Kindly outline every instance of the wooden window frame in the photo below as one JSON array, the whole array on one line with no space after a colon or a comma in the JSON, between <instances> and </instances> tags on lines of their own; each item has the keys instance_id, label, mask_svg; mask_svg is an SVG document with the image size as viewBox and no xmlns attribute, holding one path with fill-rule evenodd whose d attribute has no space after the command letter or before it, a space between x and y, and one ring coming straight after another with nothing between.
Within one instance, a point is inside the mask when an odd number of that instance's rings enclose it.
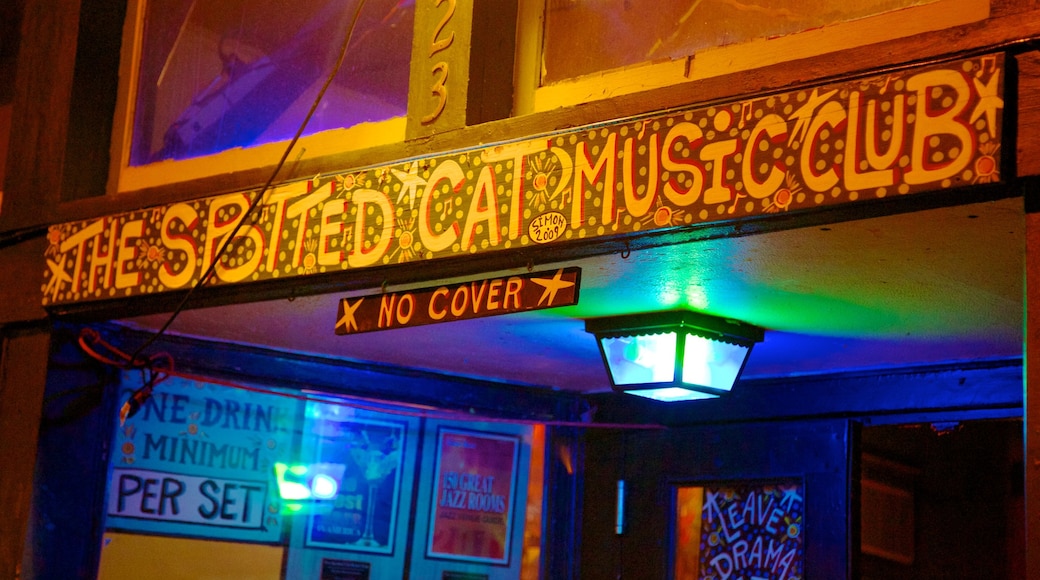
<instances>
[{"instance_id":1,"label":"wooden window frame","mask_svg":"<svg viewBox=\"0 0 1040 580\"><path fill-rule=\"evenodd\" d=\"M698 80L702 80L903 38L986 20L991 14L991 0L937 0L931 3L796 33L701 50L684 58L628 66L585 75L564 81L543 85L540 80L547 0L520 0L515 115L522 115L542 112Z\"/></svg>"},{"instance_id":2,"label":"wooden window frame","mask_svg":"<svg viewBox=\"0 0 1040 580\"><path fill-rule=\"evenodd\" d=\"M136 166L129 163L141 50L143 43L143 24L146 0L128 0L127 15L122 33L123 41L120 58L120 82L113 124L107 194L118 194L145 190L261 168L275 166L284 152L287 141L274 142L246 148L236 148L205 156L178 160L167 160ZM406 117L396 117L385 121L364 123L347 128L324 131L300 138L290 161L294 163L319 160L336 155L384 145L399 144L405 140Z\"/></svg>"}]
</instances>

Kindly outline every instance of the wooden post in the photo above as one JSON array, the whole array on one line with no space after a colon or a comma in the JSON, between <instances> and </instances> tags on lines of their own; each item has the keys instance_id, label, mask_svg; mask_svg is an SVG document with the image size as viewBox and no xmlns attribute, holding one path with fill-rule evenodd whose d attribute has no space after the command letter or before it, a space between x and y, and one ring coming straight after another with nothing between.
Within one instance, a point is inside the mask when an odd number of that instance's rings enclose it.
<instances>
[{"instance_id":1,"label":"wooden post","mask_svg":"<svg viewBox=\"0 0 1040 580\"><path fill-rule=\"evenodd\" d=\"M0 506L4 506L0 516L0 578L18 578L20 569L33 491L34 472L42 404L46 378L50 333L36 329L20 331L0 330L0 438L4 443L0 447Z\"/></svg>"},{"instance_id":2,"label":"wooden post","mask_svg":"<svg viewBox=\"0 0 1040 580\"><path fill-rule=\"evenodd\" d=\"M1026 580L1040 580L1040 181L1035 176L1040 175L1040 105L1037 101L1040 96L1040 53L1032 52L1017 56L1019 72L1018 100L1019 112L1018 120L1017 169L1019 176L1025 176L1023 188L1026 212L1025 289L1024 407L1023 411L1025 456L1024 460Z\"/></svg>"},{"instance_id":3,"label":"wooden post","mask_svg":"<svg viewBox=\"0 0 1040 580\"><path fill-rule=\"evenodd\" d=\"M61 199L62 171L70 115L69 96L72 90L80 6L77 0L64 1L58 6L52 2L27 0L22 18L21 37L12 106L11 139L6 165L4 204L0 222L0 229L5 231L28 228L49 221Z\"/></svg>"},{"instance_id":4,"label":"wooden post","mask_svg":"<svg viewBox=\"0 0 1040 580\"><path fill-rule=\"evenodd\" d=\"M416 4L409 93L407 138L413 139L507 117L512 110L513 68L516 39L517 0L476 0L469 2L456 2L452 0L419 0Z\"/></svg>"},{"instance_id":5,"label":"wooden post","mask_svg":"<svg viewBox=\"0 0 1040 580\"><path fill-rule=\"evenodd\" d=\"M1032 207L1034 211L1026 214L1026 245L1025 348L1024 421L1025 467L1024 471L1026 545L1026 579L1031 580L1040 580L1040 490L1040 213L1036 212L1040 207ZM1040 197L1040 183L1032 182L1025 194L1027 207L1039 205L1032 198Z\"/></svg>"}]
</instances>

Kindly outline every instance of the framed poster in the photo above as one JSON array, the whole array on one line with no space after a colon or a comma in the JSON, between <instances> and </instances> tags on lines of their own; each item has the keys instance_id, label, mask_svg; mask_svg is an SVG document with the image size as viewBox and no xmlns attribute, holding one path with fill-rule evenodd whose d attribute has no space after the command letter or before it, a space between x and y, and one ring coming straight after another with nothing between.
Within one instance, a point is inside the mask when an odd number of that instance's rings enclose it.
<instances>
[{"instance_id":1,"label":"framed poster","mask_svg":"<svg viewBox=\"0 0 1040 580\"><path fill-rule=\"evenodd\" d=\"M720 485L682 486L677 488L674 565L674 579L679 580L701 580L731 578L755 578L763 580L784 580L802 578L804 574L804 490L800 479L764 482L744 482Z\"/></svg>"},{"instance_id":2,"label":"framed poster","mask_svg":"<svg viewBox=\"0 0 1040 580\"><path fill-rule=\"evenodd\" d=\"M426 551L427 557L504 565L508 565L513 522L512 517L516 493L518 460L521 443L520 436L441 427L437 430L433 497Z\"/></svg>"},{"instance_id":3,"label":"framed poster","mask_svg":"<svg viewBox=\"0 0 1040 580\"><path fill-rule=\"evenodd\" d=\"M356 418L352 415L337 417L338 405L308 404L308 432L314 435L314 462L344 465L344 472L330 510L310 514L306 530L304 546L385 554L392 554L394 550L395 528L401 493L403 451L407 429L405 423Z\"/></svg>"}]
</instances>

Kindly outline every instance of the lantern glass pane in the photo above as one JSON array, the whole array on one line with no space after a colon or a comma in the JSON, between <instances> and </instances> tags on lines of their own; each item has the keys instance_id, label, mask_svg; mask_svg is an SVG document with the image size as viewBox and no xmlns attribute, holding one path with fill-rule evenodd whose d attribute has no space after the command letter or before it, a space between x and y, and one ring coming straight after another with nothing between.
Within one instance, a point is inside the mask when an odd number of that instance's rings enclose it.
<instances>
[{"instance_id":1,"label":"lantern glass pane","mask_svg":"<svg viewBox=\"0 0 1040 580\"><path fill-rule=\"evenodd\" d=\"M696 391L689 390L681 387L662 387L664 388L628 390L626 393L665 402L673 402L703 399L717 398L717 395Z\"/></svg>"},{"instance_id":2,"label":"lantern glass pane","mask_svg":"<svg viewBox=\"0 0 1040 580\"><path fill-rule=\"evenodd\" d=\"M675 380L675 372L676 332L660 334L611 338L601 338L604 353L615 385L622 385L671 382Z\"/></svg>"},{"instance_id":3,"label":"lantern glass pane","mask_svg":"<svg viewBox=\"0 0 1040 580\"><path fill-rule=\"evenodd\" d=\"M699 385L729 391L735 382L742 368L749 347L710 340L696 335L688 334L685 342L682 377L682 382L693 385Z\"/></svg>"}]
</instances>

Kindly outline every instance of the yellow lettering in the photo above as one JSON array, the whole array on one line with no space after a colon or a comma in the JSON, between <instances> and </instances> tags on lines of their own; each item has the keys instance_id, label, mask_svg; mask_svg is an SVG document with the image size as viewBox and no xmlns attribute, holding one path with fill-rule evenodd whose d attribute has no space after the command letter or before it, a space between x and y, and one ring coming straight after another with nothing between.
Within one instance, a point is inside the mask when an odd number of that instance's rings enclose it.
<instances>
[{"instance_id":1,"label":"yellow lettering","mask_svg":"<svg viewBox=\"0 0 1040 580\"><path fill-rule=\"evenodd\" d=\"M123 224L119 237L119 247L116 259L115 271L115 282L116 288L127 288L139 285L141 278L141 271L131 273L126 271L126 265L136 259L138 254L137 247L129 240L139 238L143 235L144 224L143 220L134 220Z\"/></svg>"},{"instance_id":2,"label":"yellow lettering","mask_svg":"<svg viewBox=\"0 0 1040 580\"><path fill-rule=\"evenodd\" d=\"M248 259L236 266L228 266L226 261L218 263L216 269L216 273L221 280L227 282L235 282L243 280L258 269L264 253L264 238L258 225L251 225L241 229L239 234L233 239L232 244L244 237L252 242L252 251Z\"/></svg>"},{"instance_id":3,"label":"yellow lettering","mask_svg":"<svg viewBox=\"0 0 1040 580\"><path fill-rule=\"evenodd\" d=\"M457 221L453 221L439 234L435 232L431 219L433 201L440 183L446 180L455 193L460 189L465 179L464 173L458 163L449 159L440 163L431 174L420 200L418 230L419 228L420 239L425 247L432 252L438 252L448 248L457 240L459 233L459 227Z\"/></svg>"},{"instance_id":4,"label":"yellow lettering","mask_svg":"<svg viewBox=\"0 0 1040 580\"><path fill-rule=\"evenodd\" d=\"M585 182L594 183L602 174L603 178L603 192L601 222L604 225L612 223L614 219L615 201L614 190L616 179L616 146L617 134L611 131L594 165L590 165L587 143L583 141L578 143L575 156L575 165L571 222L574 227L585 223Z\"/></svg>"},{"instance_id":5,"label":"yellow lettering","mask_svg":"<svg viewBox=\"0 0 1040 580\"><path fill-rule=\"evenodd\" d=\"M334 236L341 237L345 228L343 220L345 205L345 199L334 199L325 203L322 210L317 259L318 264L328 266L339 265L343 260L344 249L329 252L329 239Z\"/></svg>"},{"instance_id":6,"label":"yellow lettering","mask_svg":"<svg viewBox=\"0 0 1040 580\"><path fill-rule=\"evenodd\" d=\"M712 162L712 176L711 185L704 191L704 204L714 204L728 202L732 196L732 188L724 184L725 172L725 160L738 151L738 140L726 140L705 145L700 152L700 160L707 162Z\"/></svg>"},{"instance_id":7,"label":"yellow lettering","mask_svg":"<svg viewBox=\"0 0 1040 580\"><path fill-rule=\"evenodd\" d=\"M434 291L430 299L428 309L429 317L433 320L441 320L447 315L447 309L437 309L435 303L438 297L447 297L449 293L448 288L442 287Z\"/></svg>"},{"instance_id":8,"label":"yellow lettering","mask_svg":"<svg viewBox=\"0 0 1040 580\"><path fill-rule=\"evenodd\" d=\"M453 316L457 317L461 316L464 312L469 299L469 289L464 285L456 288L451 301L451 312ZM459 299L461 296L461 304Z\"/></svg>"},{"instance_id":9,"label":"yellow lettering","mask_svg":"<svg viewBox=\"0 0 1040 580\"><path fill-rule=\"evenodd\" d=\"M234 194L215 199L210 203L206 236L206 244L203 259L203 272L208 271L223 243L222 238L231 233L243 218L249 206L249 197L245 194ZM241 230L227 245L229 250L224 254L227 260L236 253L230 250L237 239L247 238L252 242L253 248L249 259L237 266L229 266L228 262L216 264L215 274L224 282L235 282L243 279L255 271L259 265L263 255L264 241L258 226L252 225ZM238 207L238 212L232 212L231 207ZM220 217L223 212L224 218Z\"/></svg>"},{"instance_id":10,"label":"yellow lettering","mask_svg":"<svg viewBox=\"0 0 1040 580\"><path fill-rule=\"evenodd\" d=\"M705 179L704 168L696 161L691 159L686 155L680 155L691 152L678 141L682 139L686 141L690 150L696 147L703 138L703 132L697 125L687 122L681 122L672 127L666 135L662 148L661 163L664 170L669 172L673 175L663 187L664 196L676 206L683 207L695 203L700 197L704 187ZM683 173L689 174L692 183L687 187L681 187L679 177Z\"/></svg>"},{"instance_id":11,"label":"yellow lettering","mask_svg":"<svg viewBox=\"0 0 1040 580\"><path fill-rule=\"evenodd\" d=\"M171 224L176 220L184 225L185 232L189 232L196 227L198 220L198 211L188 204L178 203L167 209L163 217L160 230L160 237L168 253L167 258L158 272L158 278L161 284L169 288L179 288L188 284L194 276L196 269L197 247L193 236L189 233L176 234L171 232ZM174 273L171 266L172 260L169 253L180 252L185 255L184 266L180 273Z\"/></svg>"},{"instance_id":12,"label":"yellow lettering","mask_svg":"<svg viewBox=\"0 0 1040 580\"><path fill-rule=\"evenodd\" d=\"M849 98L849 105L845 155L844 162L844 177L846 189L854 191L863 189L883 187L892 185L894 180L893 169L871 171L860 173L858 166L861 160L865 160L859 148L860 96L859 91L853 91ZM875 136L875 130L872 125L876 114L877 104L876 100L870 100L868 104L865 152L870 152L876 149L876 143L872 143ZM902 123L902 115L896 121L901 127ZM894 145L889 149L898 151L898 147Z\"/></svg>"},{"instance_id":13,"label":"yellow lettering","mask_svg":"<svg viewBox=\"0 0 1040 580\"><path fill-rule=\"evenodd\" d=\"M478 313L488 284L487 280L482 280L479 289L475 282L470 284L472 293L472 305L474 314Z\"/></svg>"},{"instance_id":14,"label":"yellow lettering","mask_svg":"<svg viewBox=\"0 0 1040 580\"><path fill-rule=\"evenodd\" d=\"M626 210L634 217L641 217L648 212L657 196L659 181L660 136L656 132L651 135L649 147L650 158L647 165L648 169L647 187L646 192L643 196L639 197L634 177L636 166L634 138L627 138L624 143L623 154L622 176L624 201Z\"/></svg>"},{"instance_id":15,"label":"yellow lettering","mask_svg":"<svg viewBox=\"0 0 1040 580\"><path fill-rule=\"evenodd\" d=\"M393 324L394 318L393 314L396 301L396 294L384 295L381 296L380 302L379 315L377 325L378 328L386 328Z\"/></svg>"},{"instance_id":16,"label":"yellow lettering","mask_svg":"<svg viewBox=\"0 0 1040 580\"><path fill-rule=\"evenodd\" d=\"M81 278L86 257L86 243L92 238L100 234L104 231L104 220L98 220L86 226L74 234L71 235L61 243L59 249L61 253L65 253L73 248L77 249L71 288L72 292L78 292L80 288ZM116 223L111 227L116 227Z\"/></svg>"},{"instance_id":17,"label":"yellow lettering","mask_svg":"<svg viewBox=\"0 0 1040 580\"><path fill-rule=\"evenodd\" d=\"M746 190L752 198L761 199L769 196L776 192L783 184L784 172L776 167L777 163L773 162L764 181L760 182L755 178L755 152L764 134L771 141L787 134L786 124L781 116L774 114L767 114L760 119L752 131L745 147L741 168Z\"/></svg>"},{"instance_id":18,"label":"yellow lettering","mask_svg":"<svg viewBox=\"0 0 1040 580\"><path fill-rule=\"evenodd\" d=\"M243 194L233 194L220 197L212 200L209 206L205 236L205 246L203 255L202 272L208 271L221 245L222 238L231 232L242 218L249 205L249 198ZM237 206L237 213L231 210ZM236 217L230 217L234 212Z\"/></svg>"},{"instance_id":19,"label":"yellow lettering","mask_svg":"<svg viewBox=\"0 0 1040 580\"><path fill-rule=\"evenodd\" d=\"M495 180L491 166L485 165L480 172L476 186L476 190L472 196L466 222L462 234L462 251L468 251L472 246L477 224L481 222L486 222L489 244L496 247L500 240L497 196L495 190Z\"/></svg>"},{"instance_id":20,"label":"yellow lettering","mask_svg":"<svg viewBox=\"0 0 1040 580\"><path fill-rule=\"evenodd\" d=\"M501 291L502 283L502 279L496 279L491 281L488 293L488 300L487 304L488 310L498 310L500 305L499 300L499 295Z\"/></svg>"},{"instance_id":21,"label":"yellow lettering","mask_svg":"<svg viewBox=\"0 0 1040 580\"><path fill-rule=\"evenodd\" d=\"M403 325L407 325L410 321L414 313L415 301L414 296L409 293L401 296L396 311L397 323Z\"/></svg>"},{"instance_id":22,"label":"yellow lettering","mask_svg":"<svg viewBox=\"0 0 1040 580\"><path fill-rule=\"evenodd\" d=\"M893 121L889 148L883 155L878 152L878 140L876 134L879 125L876 119L877 109L876 100L871 100L868 104L866 122L866 132L865 136L866 142L865 152L869 165L874 169L883 169L891 167L895 162L902 150L906 125L905 106L905 95L899 93L894 97L892 113Z\"/></svg>"},{"instance_id":23,"label":"yellow lettering","mask_svg":"<svg viewBox=\"0 0 1040 580\"><path fill-rule=\"evenodd\" d=\"M352 198L357 207L357 211L354 230L354 240L353 249L348 256L348 265L354 268L367 266L376 263L388 250L394 231L394 220L393 207L386 195L378 191L370 189L359 189L354 191ZM365 240L367 236L367 217L369 204L378 209L382 216L382 225L375 237L376 241L366 250L365 245Z\"/></svg>"},{"instance_id":24,"label":"yellow lettering","mask_svg":"<svg viewBox=\"0 0 1040 580\"><path fill-rule=\"evenodd\" d=\"M906 183L912 185L940 181L958 174L968 165L973 154L972 137L968 127L956 118L965 110L968 103L970 90L963 76L955 70L936 70L913 75L907 82L907 89L917 93L915 129L912 140L911 169L906 172L904 178ZM954 147L943 147L944 150L958 150L957 157L937 164L928 158L934 148L929 145L930 139L941 135L952 136L960 143ZM933 87L950 86L956 94L956 101L949 108L936 112L930 106L932 99L929 94Z\"/></svg>"},{"instance_id":25,"label":"yellow lettering","mask_svg":"<svg viewBox=\"0 0 1040 580\"><path fill-rule=\"evenodd\" d=\"M835 101L828 101L813 118L809 126L804 142L802 143L800 159L801 176L806 185L815 191L821 192L829 190L838 183L839 177L833 166L818 174L813 166L814 153L819 135L825 127L836 128L848 117L841 105Z\"/></svg>"},{"instance_id":26,"label":"yellow lettering","mask_svg":"<svg viewBox=\"0 0 1040 580\"><path fill-rule=\"evenodd\" d=\"M98 287L97 269L104 266L104 273L101 277L101 287L106 288L112 285L116 252L118 247L118 231L116 227L110 227L108 233L108 240L107 249L102 253L102 243L105 237L99 234L95 239L91 253L90 265L87 276L88 292L94 292Z\"/></svg>"},{"instance_id":27,"label":"yellow lettering","mask_svg":"<svg viewBox=\"0 0 1040 580\"><path fill-rule=\"evenodd\" d=\"M309 182L299 182L275 188L265 195L263 202L266 205L274 205L274 216L272 222L270 249L266 263L266 271L271 272L276 271L278 266L276 262L280 251L281 235L283 231L286 214L286 210L289 200L306 193Z\"/></svg>"},{"instance_id":28,"label":"yellow lettering","mask_svg":"<svg viewBox=\"0 0 1040 580\"><path fill-rule=\"evenodd\" d=\"M299 216L299 222L297 228L296 242L292 262L294 268L299 266L302 262L305 246L304 242L309 228L309 222L310 210L332 195L333 183L330 181L320 188L311 193L302 199L288 206L286 217L290 219Z\"/></svg>"},{"instance_id":29,"label":"yellow lettering","mask_svg":"<svg viewBox=\"0 0 1040 580\"><path fill-rule=\"evenodd\" d=\"M510 209L508 239L518 239L522 234L521 228L524 210L524 200L525 196L523 187L527 156L546 150L549 146L549 141L545 139L528 141L509 145L495 146L481 153L482 160L487 164L513 159L513 176L510 197Z\"/></svg>"},{"instance_id":30,"label":"yellow lettering","mask_svg":"<svg viewBox=\"0 0 1040 580\"><path fill-rule=\"evenodd\" d=\"M523 282L520 278L514 277L510 277L506 283L506 288L503 303L504 307L508 309L510 300L512 300L513 304L512 308L518 311L521 307L519 294L523 287Z\"/></svg>"}]
</instances>

